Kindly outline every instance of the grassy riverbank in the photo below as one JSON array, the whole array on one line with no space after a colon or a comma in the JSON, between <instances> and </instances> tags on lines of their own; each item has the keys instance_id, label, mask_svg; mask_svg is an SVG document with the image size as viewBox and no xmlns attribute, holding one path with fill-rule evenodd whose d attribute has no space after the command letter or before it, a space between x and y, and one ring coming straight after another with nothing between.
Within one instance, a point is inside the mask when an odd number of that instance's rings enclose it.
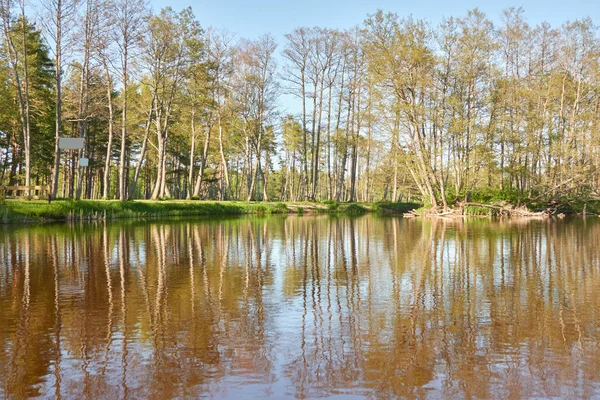
<instances>
[{"instance_id":1,"label":"grassy riverbank","mask_svg":"<svg viewBox=\"0 0 600 400\"><path fill-rule=\"evenodd\" d=\"M297 202L293 203L275 202L208 201L186 201L182 200L158 201L138 200L134 201L88 200L73 201L69 200L56 200L50 204L46 201L0 200L0 223L21 223L129 218L150 218L174 216L264 214L296 213L300 214L311 213L333 213L358 214L370 212L393 213L403 213L420 206L413 203L377 203Z\"/></svg>"}]
</instances>

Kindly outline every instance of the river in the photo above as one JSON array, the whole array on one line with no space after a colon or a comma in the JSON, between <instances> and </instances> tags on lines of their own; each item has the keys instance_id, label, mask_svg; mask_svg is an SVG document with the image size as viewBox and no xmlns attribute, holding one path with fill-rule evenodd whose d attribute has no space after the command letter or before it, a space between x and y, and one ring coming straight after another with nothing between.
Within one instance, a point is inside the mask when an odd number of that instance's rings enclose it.
<instances>
[{"instance_id":1,"label":"river","mask_svg":"<svg viewBox=\"0 0 600 400\"><path fill-rule=\"evenodd\" d=\"M463 398L600 397L600 218L499 221L485 219L435 220L369 215L357 217L311 215L85 223L40 226L0 227L0 398L219 398Z\"/></svg>"}]
</instances>

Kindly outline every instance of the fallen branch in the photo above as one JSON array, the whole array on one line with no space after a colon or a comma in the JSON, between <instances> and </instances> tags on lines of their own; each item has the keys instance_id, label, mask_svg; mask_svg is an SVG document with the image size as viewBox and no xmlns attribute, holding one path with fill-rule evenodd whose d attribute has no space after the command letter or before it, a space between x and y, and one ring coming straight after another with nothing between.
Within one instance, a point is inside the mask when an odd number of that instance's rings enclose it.
<instances>
[{"instance_id":1,"label":"fallen branch","mask_svg":"<svg viewBox=\"0 0 600 400\"><path fill-rule=\"evenodd\" d=\"M547 208L546 210L534 212L529 210L524 206L516 207L509 205L504 206L470 202L460 202L456 204L456 208L445 209L439 208L435 208L423 210L419 214L414 210L404 213L403 216L408 218L412 218L420 216L427 217L460 217L462 218L466 216L464 210L465 207L479 207L494 210L494 215L501 217L523 217L544 218L556 214L556 208Z\"/></svg>"},{"instance_id":2,"label":"fallen branch","mask_svg":"<svg viewBox=\"0 0 600 400\"><path fill-rule=\"evenodd\" d=\"M421 215L414 210L411 210L403 214L403 217L408 218L413 218Z\"/></svg>"},{"instance_id":3,"label":"fallen branch","mask_svg":"<svg viewBox=\"0 0 600 400\"><path fill-rule=\"evenodd\" d=\"M501 216L508 216L512 217L516 216L523 217L545 217L554 214L556 210L554 209L547 209L543 211L535 212L530 211L525 207L514 208L507 206L499 206L487 204L479 203L467 202L457 204L461 207L465 207L469 206L474 207L479 207L491 209L495 210Z\"/></svg>"}]
</instances>

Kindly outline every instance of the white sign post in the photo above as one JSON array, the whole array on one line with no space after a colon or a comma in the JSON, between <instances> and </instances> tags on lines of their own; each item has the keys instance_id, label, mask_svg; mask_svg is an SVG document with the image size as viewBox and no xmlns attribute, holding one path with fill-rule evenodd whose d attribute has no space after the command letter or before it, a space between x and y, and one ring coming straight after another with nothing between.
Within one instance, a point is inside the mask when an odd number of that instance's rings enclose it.
<instances>
[{"instance_id":1,"label":"white sign post","mask_svg":"<svg viewBox=\"0 0 600 400\"><path fill-rule=\"evenodd\" d=\"M84 138L78 138L60 137L58 145L59 145L59 149L64 150L83 150L85 143ZM89 159L84 157L79 159L79 167L88 167L89 163ZM80 189L78 186L77 198L79 198L79 193Z\"/></svg>"}]
</instances>

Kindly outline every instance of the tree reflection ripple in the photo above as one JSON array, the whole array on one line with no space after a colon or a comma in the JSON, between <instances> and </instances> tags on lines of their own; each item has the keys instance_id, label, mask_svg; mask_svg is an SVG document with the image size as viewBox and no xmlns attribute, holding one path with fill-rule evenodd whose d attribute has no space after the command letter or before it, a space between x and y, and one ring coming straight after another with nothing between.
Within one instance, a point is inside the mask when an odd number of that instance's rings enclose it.
<instances>
[{"instance_id":1,"label":"tree reflection ripple","mask_svg":"<svg viewBox=\"0 0 600 400\"><path fill-rule=\"evenodd\" d=\"M471 397L484 398L567 397L586 398L600 396L600 242L599 218L536 221L444 220L406 220L394 217L276 216L263 217L7 228L0 229L0 397L101 398L146 398L205 397L219 398L410 397Z\"/></svg>"}]
</instances>

